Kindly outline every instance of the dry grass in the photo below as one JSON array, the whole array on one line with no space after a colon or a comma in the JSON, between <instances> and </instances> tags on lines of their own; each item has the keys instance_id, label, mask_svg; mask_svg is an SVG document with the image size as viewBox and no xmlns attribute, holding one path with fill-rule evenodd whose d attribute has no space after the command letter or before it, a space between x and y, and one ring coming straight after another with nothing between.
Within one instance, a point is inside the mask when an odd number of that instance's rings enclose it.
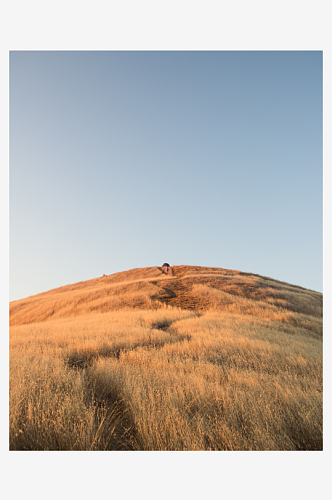
<instances>
[{"instance_id":1,"label":"dry grass","mask_svg":"<svg viewBox=\"0 0 332 500\"><path fill-rule=\"evenodd\" d=\"M52 291L11 304L10 361L10 450L322 450L322 294L269 279L228 270L179 266L166 277L159 268L134 270ZM51 307L55 311L51 316L46 313Z\"/></svg>"}]
</instances>

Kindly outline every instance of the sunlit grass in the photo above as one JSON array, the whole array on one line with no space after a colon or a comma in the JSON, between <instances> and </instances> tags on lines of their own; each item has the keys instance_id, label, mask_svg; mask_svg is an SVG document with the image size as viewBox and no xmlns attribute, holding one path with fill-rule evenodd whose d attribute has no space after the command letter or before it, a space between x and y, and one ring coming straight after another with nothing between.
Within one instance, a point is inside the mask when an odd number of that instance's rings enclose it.
<instances>
[{"instance_id":1,"label":"sunlit grass","mask_svg":"<svg viewBox=\"0 0 332 500\"><path fill-rule=\"evenodd\" d=\"M318 293L293 289L286 286L267 283L265 300L262 285L256 277L244 280L244 285L253 286L250 297L240 293L242 278L235 274L232 290L219 289L203 283L192 283L188 293L206 309L188 310L172 307L152 297L158 286L145 280L146 307L128 306L106 312L92 312L60 317L34 323L12 326L10 333L10 450L322 450L322 319ZM119 297L127 304L132 300L132 286ZM297 312L301 300L303 308ZM143 293L136 282L138 293ZM230 276L227 288L232 285Z\"/></svg>"}]
</instances>

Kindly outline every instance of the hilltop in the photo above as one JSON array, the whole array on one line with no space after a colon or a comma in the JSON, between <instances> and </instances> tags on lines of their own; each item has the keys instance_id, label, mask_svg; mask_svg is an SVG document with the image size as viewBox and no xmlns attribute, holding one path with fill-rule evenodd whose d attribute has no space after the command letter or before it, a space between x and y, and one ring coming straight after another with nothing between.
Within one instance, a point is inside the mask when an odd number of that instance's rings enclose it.
<instances>
[{"instance_id":1,"label":"hilltop","mask_svg":"<svg viewBox=\"0 0 332 500\"><path fill-rule=\"evenodd\" d=\"M322 294L298 286L255 274L213 267L179 265L171 267L168 273L160 267L138 268L64 286L10 303L10 326L45 321L58 318L75 316L92 312L107 312L127 308L159 309L168 305L182 309L199 310L226 309L240 297L263 304L294 312L322 316Z\"/></svg>"}]
</instances>

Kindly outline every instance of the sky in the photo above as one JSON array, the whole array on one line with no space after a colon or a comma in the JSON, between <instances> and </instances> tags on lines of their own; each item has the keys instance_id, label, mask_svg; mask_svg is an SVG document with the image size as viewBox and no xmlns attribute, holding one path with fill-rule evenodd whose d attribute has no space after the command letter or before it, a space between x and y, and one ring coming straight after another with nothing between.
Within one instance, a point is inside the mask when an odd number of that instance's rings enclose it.
<instances>
[{"instance_id":1,"label":"sky","mask_svg":"<svg viewBox=\"0 0 332 500\"><path fill-rule=\"evenodd\" d=\"M16 300L61 286L139 267L160 266L165 262L175 265L213 266L258 274L323 292L323 60L321 51L11 51L9 61L9 300Z\"/></svg>"}]
</instances>

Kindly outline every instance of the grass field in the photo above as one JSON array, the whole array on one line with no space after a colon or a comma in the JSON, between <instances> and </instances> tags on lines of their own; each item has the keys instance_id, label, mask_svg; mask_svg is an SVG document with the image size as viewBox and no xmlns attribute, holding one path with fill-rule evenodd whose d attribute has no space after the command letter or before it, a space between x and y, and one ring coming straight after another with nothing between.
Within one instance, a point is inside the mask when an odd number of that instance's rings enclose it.
<instances>
[{"instance_id":1,"label":"grass field","mask_svg":"<svg viewBox=\"0 0 332 500\"><path fill-rule=\"evenodd\" d=\"M10 450L322 450L322 294L261 276L218 268L177 266L167 275L158 267L137 269L63 287L10 304Z\"/></svg>"}]
</instances>

